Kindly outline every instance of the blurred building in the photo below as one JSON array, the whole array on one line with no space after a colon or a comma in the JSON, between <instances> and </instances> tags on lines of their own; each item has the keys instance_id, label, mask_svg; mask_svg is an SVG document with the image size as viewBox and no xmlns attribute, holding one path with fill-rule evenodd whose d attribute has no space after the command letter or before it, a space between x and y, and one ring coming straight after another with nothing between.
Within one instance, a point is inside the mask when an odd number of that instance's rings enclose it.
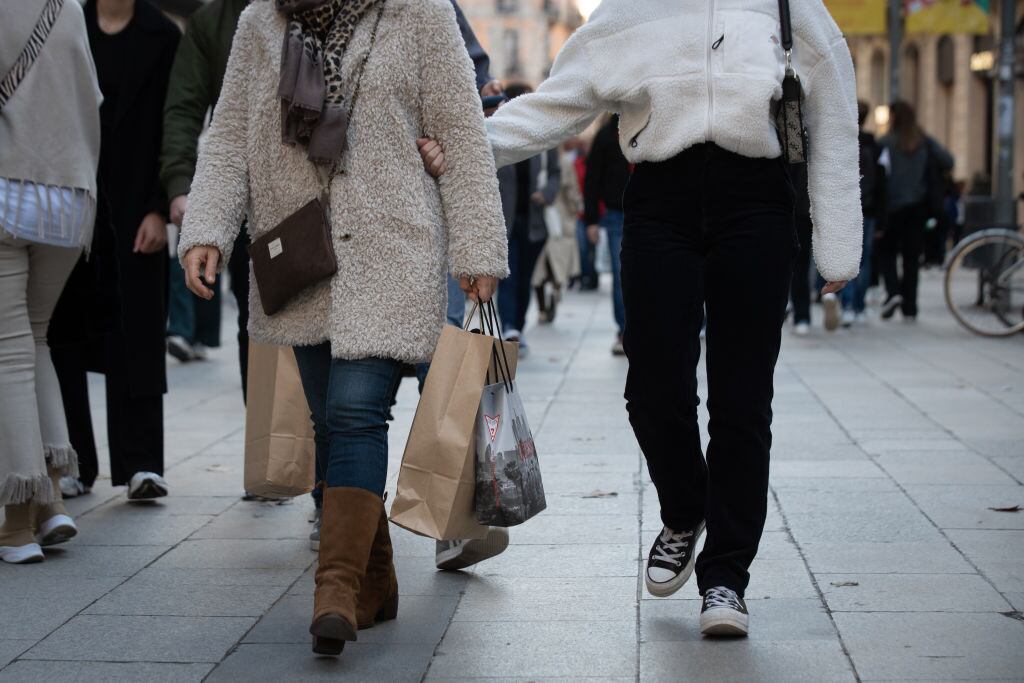
<instances>
[{"instance_id":1,"label":"blurred building","mask_svg":"<svg viewBox=\"0 0 1024 683\"><path fill-rule=\"evenodd\" d=\"M584 20L576 0L459 0L459 5L464 11L479 39L491 58L493 76L503 80L521 80L536 86L548 75L555 55L570 35Z\"/></svg>"},{"instance_id":2,"label":"blurred building","mask_svg":"<svg viewBox=\"0 0 1024 683\"><path fill-rule=\"evenodd\" d=\"M990 181L994 168L995 146L994 71L998 57L998 45L995 33L998 27L998 0L991 7L991 29L983 34L944 34L912 33L905 36L901 49L899 97L915 106L924 129L948 148L956 157L955 178L971 184L977 181L983 186ZM885 130L888 118L887 106L895 97L889 90L890 46L886 35L865 36L854 35L848 38L857 74L858 96L876 109L873 124L876 130ZM1018 191L1024 188L1021 178L1024 173L1024 88L1020 79L1024 62L1024 0L1013 0L1017 5L1018 77L1016 95L1016 129L1014 169Z\"/></svg>"}]
</instances>

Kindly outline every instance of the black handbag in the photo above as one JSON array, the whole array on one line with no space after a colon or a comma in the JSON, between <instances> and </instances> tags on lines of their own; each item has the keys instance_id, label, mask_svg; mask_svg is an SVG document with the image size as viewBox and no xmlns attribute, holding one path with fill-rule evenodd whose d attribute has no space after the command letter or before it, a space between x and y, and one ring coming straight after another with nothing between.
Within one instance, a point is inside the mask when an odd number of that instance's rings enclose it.
<instances>
[{"instance_id":1,"label":"black handbag","mask_svg":"<svg viewBox=\"0 0 1024 683\"><path fill-rule=\"evenodd\" d=\"M330 170L316 167L322 183L320 195L292 213L271 230L253 241L249 248L254 278L265 314L272 317L300 292L335 275L338 269L331 228L330 185L339 172L336 163ZM354 112L359 95L364 71L375 44L385 2L381 0L372 33L370 45L358 69L352 98L344 124L346 128Z\"/></svg>"},{"instance_id":2,"label":"black handbag","mask_svg":"<svg viewBox=\"0 0 1024 683\"><path fill-rule=\"evenodd\" d=\"M776 128L779 136L784 162L791 164L804 164L808 158L808 137L802 114L803 89L799 78L794 68L792 57L793 41L789 2L785 0L779 0L781 39L786 58L786 70L782 85L782 97L776 106Z\"/></svg>"}]
</instances>

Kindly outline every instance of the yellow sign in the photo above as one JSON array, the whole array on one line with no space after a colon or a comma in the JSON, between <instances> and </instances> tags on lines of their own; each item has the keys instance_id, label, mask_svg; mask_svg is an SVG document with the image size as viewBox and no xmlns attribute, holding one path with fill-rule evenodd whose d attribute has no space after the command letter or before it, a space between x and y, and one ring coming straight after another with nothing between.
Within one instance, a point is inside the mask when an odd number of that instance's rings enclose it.
<instances>
[{"instance_id":1,"label":"yellow sign","mask_svg":"<svg viewBox=\"0 0 1024 683\"><path fill-rule=\"evenodd\" d=\"M886 0L825 0L825 4L842 31L846 35L881 35L886 33L886 19L887 5Z\"/></svg>"},{"instance_id":2,"label":"yellow sign","mask_svg":"<svg viewBox=\"0 0 1024 683\"><path fill-rule=\"evenodd\" d=\"M908 0L906 7L906 32L914 33L949 34L953 33L988 34L990 29L988 6L988 0Z\"/></svg>"}]
</instances>

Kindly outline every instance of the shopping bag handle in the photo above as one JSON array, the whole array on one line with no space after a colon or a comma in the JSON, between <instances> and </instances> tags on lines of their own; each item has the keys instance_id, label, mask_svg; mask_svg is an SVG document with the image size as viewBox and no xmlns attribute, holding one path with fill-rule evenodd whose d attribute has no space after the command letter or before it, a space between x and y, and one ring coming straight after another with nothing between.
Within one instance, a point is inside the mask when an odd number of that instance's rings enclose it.
<instances>
[{"instance_id":1,"label":"shopping bag handle","mask_svg":"<svg viewBox=\"0 0 1024 683\"><path fill-rule=\"evenodd\" d=\"M496 344L491 348L496 368L496 372L502 375L501 379L509 393L515 391L510 366L505 348L500 322L500 318L492 301L486 301L481 306L482 314L486 316L492 336L496 336Z\"/></svg>"}]
</instances>

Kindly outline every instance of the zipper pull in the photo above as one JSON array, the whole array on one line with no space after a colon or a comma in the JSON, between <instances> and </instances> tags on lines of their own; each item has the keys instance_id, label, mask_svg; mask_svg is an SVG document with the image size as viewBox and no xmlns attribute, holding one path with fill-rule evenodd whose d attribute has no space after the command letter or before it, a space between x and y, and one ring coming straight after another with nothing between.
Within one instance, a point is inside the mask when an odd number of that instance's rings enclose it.
<instances>
[{"instance_id":1,"label":"zipper pull","mask_svg":"<svg viewBox=\"0 0 1024 683\"><path fill-rule=\"evenodd\" d=\"M712 45L711 48L713 50L717 50L722 44L724 40L725 36L723 33Z\"/></svg>"}]
</instances>

